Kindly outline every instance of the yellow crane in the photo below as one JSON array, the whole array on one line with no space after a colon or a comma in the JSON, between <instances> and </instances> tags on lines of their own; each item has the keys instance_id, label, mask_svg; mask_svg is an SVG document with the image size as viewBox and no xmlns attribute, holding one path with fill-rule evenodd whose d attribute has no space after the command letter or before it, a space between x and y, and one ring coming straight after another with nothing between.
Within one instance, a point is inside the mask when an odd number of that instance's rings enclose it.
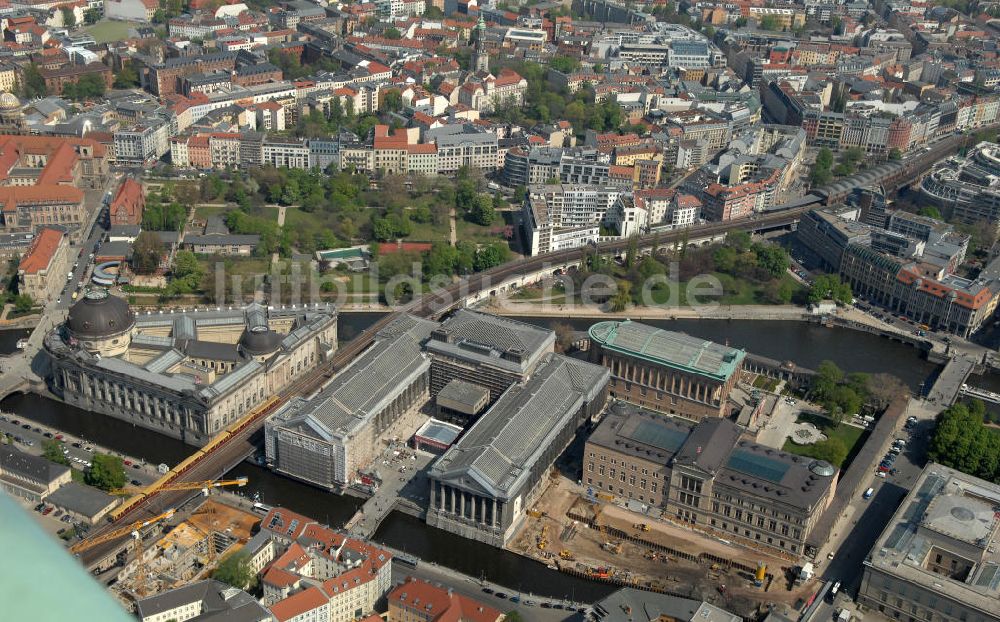
<instances>
[{"instance_id":1,"label":"yellow crane","mask_svg":"<svg viewBox=\"0 0 1000 622\"><path fill-rule=\"evenodd\" d=\"M165 484L159 487L158 492L173 491L196 490L201 489L204 495L207 496L210 489L222 487L233 486L244 487L248 482L248 477L240 477L232 480L210 480L195 482L186 482L169 484ZM122 496L127 496L146 493L146 488L123 488L110 491L110 494Z\"/></svg>"},{"instance_id":2,"label":"yellow crane","mask_svg":"<svg viewBox=\"0 0 1000 622\"><path fill-rule=\"evenodd\" d=\"M133 538L139 539L143 528L171 518L175 514L175 509L169 509L163 513L152 518L135 522L129 525L114 529L105 533L79 542L70 547L69 551L74 554L78 554L96 546L119 538L125 535L131 534Z\"/></svg>"}]
</instances>

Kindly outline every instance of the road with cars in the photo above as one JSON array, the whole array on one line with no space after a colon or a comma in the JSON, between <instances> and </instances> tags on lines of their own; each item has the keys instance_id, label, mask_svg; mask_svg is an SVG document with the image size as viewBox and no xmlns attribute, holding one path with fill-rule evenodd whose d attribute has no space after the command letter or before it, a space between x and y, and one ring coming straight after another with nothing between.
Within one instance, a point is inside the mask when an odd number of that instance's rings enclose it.
<instances>
[{"instance_id":1,"label":"road with cars","mask_svg":"<svg viewBox=\"0 0 1000 622\"><path fill-rule=\"evenodd\" d=\"M871 480L860 495L850 503L836 533L831 537L832 552L819 560L818 575L825 581L842 583L838 592L833 598L828 595L806 622L827 622L836 618L837 612L844 607L856 612L854 603L861 583L863 571L862 563L903 499L915 483L926 463L926 454L930 435L934 425L933 418L934 409L927 408L923 400L911 400L905 426L894 435L894 450L879 456L879 464L872 466Z\"/></svg>"},{"instance_id":2,"label":"road with cars","mask_svg":"<svg viewBox=\"0 0 1000 622\"><path fill-rule=\"evenodd\" d=\"M88 440L65 433L27 420L23 420L9 415L0 415L0 433L6 437L7 442L23 452L34 455L42 455L45 441L54 440L61 442L66 457L75 469L82 470L89 466L95 453L107 454L121 456L125 462L127 478L132 486L144 486L155 481L158 476L154 465L149 465L140 459L128 457L99 446Z\"/></svg>"}]
</instances>

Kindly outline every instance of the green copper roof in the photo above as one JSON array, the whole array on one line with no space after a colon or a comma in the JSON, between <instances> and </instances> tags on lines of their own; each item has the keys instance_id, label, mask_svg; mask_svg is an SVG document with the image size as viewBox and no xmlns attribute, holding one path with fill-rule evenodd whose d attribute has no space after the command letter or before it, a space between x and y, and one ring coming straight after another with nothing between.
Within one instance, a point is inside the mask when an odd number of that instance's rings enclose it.
<instances>
[{"instance_id":1,"label":"green copper roof","mask_svg":"<svg viewBox=\"0 0 1000 622\"><path fill-rule=\"evenodd\" d=\"M3 562L0 566L0 601L3 612L0 619L39 622L74 620L99 620L103 622L134 622L134 618L127 614L92 576L60 545L55 537L44 532L28 513L5 493L0 492L0 515L3 527L0 531L0 548L3 552Z\"/></svg>"},{"instance_id":2,"label":"green copper roof","mask_svg":"<svg viewBox=\"0 0 1000 622\"><path fill-rule=\"evenodd\" d=\"M661 365L724 382L739 368L745 356L745 350L732 348L677 332L663 330L644 324L627 320L622 322L606 321L592 325L588 331L592 340L601 344L606 349Z\"/></svg>"}]
</instances>

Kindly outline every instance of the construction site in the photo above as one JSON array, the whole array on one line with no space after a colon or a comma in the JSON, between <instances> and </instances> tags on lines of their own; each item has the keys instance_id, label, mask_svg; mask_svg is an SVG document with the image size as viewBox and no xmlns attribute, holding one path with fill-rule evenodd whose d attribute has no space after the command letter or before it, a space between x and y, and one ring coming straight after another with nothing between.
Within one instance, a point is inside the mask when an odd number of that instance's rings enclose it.
<instances>
[{"instance_id":1,"label":"construction site","mask_svg":"<svg viewBox=\"0 0 1000 622\"><path fill-rule=\"evenodd\" d=\"M111 530L95 538L77 543L68 550L76 555L90 548L129 536L117 559L122 567L108 588L130 610L136 600L207 577L223 557L236 550L250 539L253 529L259 523L260 517L241 508L238 498L219 495L208 498L212 490L233 486L242 488L247 482L247 478L161 485L162 489L199 491L204 499L183 512L169 509L156 516ZM136 499L148 494L150 489L125 488L111 493Z\"/></svg>"},{"instance_id":2,"label":"construction site","mask_svg":"<svg viewBox=\"0 0 1000 622\"><path fill-rule=\"evenodd\" d=\"M753 614L769 603L790 608L815 590L815 581L789 588L788 577L795 563L761 551L741 547L660 517L635 513L613 504L606 496L588 498L580 494L578 486L553 470L544 490L528 513L528 518L507 547L511 551L543 562L564 572L620 585L629 585L695 599L702 599L745 617Z\"/></svg>"},{"instance_id":3,"label":"construction site","mask_svg":"<svg viewBox=\"0 0 1000 622\"><path fill-rule=\"evenodd\" d=\"M121 570L110 591L124 604L129 607L136 600L207 577L221 558L248 541L255 525L259 523L260 517L237 507L235 502L220 496L207 499L188 516L143 550Z\"/></svg>"}]
</instances>

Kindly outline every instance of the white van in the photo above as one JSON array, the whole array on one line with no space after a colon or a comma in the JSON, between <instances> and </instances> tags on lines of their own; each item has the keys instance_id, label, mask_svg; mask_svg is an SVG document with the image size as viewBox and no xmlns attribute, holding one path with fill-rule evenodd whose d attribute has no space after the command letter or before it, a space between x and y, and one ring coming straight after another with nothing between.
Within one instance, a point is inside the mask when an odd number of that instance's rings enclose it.
<instances>
[{"instance_id":1,"label":"white van","mask_svg":"<svg viewBox=\"0 0 1000 622\"><path fill-rule=\"evenodd\" d=\"M873 487L869 487L863 494L863 499L867 500L871 498L873 496L874 492L874 491Z\"/></svg>"}]
</instances>

